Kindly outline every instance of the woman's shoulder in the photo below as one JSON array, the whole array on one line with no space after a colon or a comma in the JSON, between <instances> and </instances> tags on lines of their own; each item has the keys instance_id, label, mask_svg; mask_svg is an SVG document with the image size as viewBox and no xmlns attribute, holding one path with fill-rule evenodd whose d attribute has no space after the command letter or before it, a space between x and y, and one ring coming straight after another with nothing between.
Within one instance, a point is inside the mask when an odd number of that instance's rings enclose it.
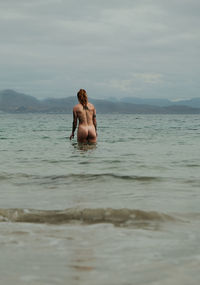
<instances>
[{"instance_id":1,"label":"woman's shoulder","mask_svg":"<svg viewBox=\"0 0 200 285\"><path fill-rule=\"evenodd\" d=\"M82 105L79 103L80 104L76 104L73 108L73 110L77 110L81 108Z\"/></svg>"},{"instance_id":2,"label":"woman's shoulder","mask_svg":"<svg viewBox=\"0 0 200 285\"><path fill-rule=\"evenodd\" d=\"M88 102L88 107L90 110L94 109L94 105L92 103Z\"/></svg>"}]
</instances>

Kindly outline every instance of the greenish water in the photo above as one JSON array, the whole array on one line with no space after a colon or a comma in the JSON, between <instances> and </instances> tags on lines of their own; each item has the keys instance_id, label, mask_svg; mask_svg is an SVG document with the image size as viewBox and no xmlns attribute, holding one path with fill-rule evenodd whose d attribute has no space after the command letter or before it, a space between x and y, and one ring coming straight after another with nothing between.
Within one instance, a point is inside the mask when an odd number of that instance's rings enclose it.
<instances>
[{"instance_id":1,"label":"greenish water","mask_svg":"<svg viewBox=\"0 0 200 285\"><path fill-rule=\"evenodd\" d=\"M0 222L0 244L1 254L0 269L2 284L75 284L199 284L200 278L199 272L200 258L199 244L200 240L200 205L199 201L200 179L200 116L193 115L98 115L98 142L96 146L79 146L75 140L68 140L71 131L72 115L24 114L0 114Z\"/></svg>"}]
</instances>

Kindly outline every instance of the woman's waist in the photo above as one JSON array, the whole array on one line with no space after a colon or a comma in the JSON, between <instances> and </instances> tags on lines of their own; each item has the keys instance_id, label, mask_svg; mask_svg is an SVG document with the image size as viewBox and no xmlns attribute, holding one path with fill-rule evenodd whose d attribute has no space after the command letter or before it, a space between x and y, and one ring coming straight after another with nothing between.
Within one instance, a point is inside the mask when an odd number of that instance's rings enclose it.
<instances>
[{"instance_id":1,"label":"woman's waist","mask_svg":"<svg viewBox=\"0 0 200 285\"><path fill-rule=\"evenodd\" d=\"M94 124L92 123L80 123L79 121L79 127L82 128L89 128L94 127Z\"/></svg>"}]
</instances>

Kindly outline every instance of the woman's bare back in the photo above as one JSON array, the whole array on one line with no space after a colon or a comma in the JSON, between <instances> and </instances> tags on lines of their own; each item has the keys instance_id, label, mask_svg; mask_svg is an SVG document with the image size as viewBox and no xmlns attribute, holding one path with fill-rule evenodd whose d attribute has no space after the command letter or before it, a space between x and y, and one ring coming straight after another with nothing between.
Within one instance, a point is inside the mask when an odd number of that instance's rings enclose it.
<instances>
[{"instance_id":1,"label":"woman's bare back","mask_svg":"<svg viewBox=\"0 0 200 285\"><path fill-rule=\"evenodd\" d=\"M73 110L75 120L78 119L79 123L77 137L78 141L82 143L87 143L87 142L91 143L95 143L97 138L96 129L96 111L94 107L91 103L88 102L87 107L83 107L82 103L81 105L80 103L75 106Z\"/></svg>"}]
</instances>

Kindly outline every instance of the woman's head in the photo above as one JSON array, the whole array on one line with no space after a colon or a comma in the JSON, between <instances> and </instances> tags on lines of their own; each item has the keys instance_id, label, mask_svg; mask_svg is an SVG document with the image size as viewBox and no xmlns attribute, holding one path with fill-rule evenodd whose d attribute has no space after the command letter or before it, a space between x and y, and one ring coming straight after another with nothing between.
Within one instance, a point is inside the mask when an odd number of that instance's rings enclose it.
<instances>
[{"instance_id":1,"label":"woman's head","mask_svg":"<svg viewBox=\"0 0 200 285\"><path fill-rule=\"evenodd\" d=\"M86 91L84 89L80 89L78 93L77 94L78 99L79 101L83 106L84 107L86 108L87 106L88 100Z\"/></svg>"}]
</instances>

